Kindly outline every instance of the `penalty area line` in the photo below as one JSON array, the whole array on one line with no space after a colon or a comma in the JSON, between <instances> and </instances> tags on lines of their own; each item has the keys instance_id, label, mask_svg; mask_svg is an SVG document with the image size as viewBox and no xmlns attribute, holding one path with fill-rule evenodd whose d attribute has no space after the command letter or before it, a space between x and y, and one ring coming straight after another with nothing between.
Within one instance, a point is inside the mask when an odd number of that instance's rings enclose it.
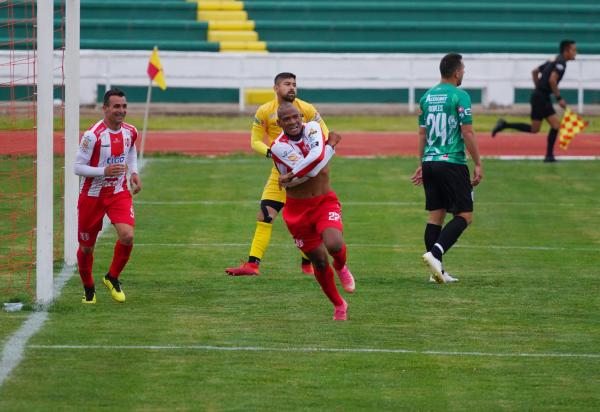
<instances>
[{"instance_id":1,"label":"penalty area line","mask_svg":"<svg viewBox=\"0 0 600 412\"><path fill-rule=\"evenodd\" d=\"M33 349L76 350L139 350L162 351L188 350L205 351L270 352L319 353L360 353L409 354L431 356L486 357L519 358L573 358L600 359L600 353L578 353L542 352L538 353L532 352L516 352L512 353L498 352L463 351L443 351L384 348L335 348L313 347L270 347L248 346L224 346L202 345L29 345L28 348Z\"/></svg>"}]
</instances>

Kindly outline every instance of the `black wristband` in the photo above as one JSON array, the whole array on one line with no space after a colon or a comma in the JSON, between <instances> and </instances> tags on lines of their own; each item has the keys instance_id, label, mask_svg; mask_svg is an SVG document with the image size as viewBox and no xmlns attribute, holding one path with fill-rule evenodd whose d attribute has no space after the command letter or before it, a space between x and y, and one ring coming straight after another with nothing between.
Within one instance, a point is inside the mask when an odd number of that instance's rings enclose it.
<instances>
[{"instance_id":1,"label":"black wristband","mask_svg":"<svg viewBox=\"0 0 600 412\"><path fill-rule=\"evenodd\" d=\"M562 97L559 95L554 97L556 98L556 101L558 101L562 100Z\"/></svg>"},{"instance_id":2,"label":"black wristband","mask_svg":"<svg viewBox=\"0 0 600 412\"><path fill-rule=\"evenodd\" d=\"M266 157L269 158L273 157L272 156L271 154L271 150L269 149L267 149Z\"/></svg>"}]
</instances>

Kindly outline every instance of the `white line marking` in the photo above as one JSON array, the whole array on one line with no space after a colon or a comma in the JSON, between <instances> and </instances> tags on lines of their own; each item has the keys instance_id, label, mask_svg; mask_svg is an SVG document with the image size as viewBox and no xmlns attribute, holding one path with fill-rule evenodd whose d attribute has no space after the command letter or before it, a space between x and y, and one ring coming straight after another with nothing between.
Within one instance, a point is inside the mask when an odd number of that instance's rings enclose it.
<instances>
[{"instance_id":1,"label":"white line marking","mask_svg":"<svg viewBox=\"0 0 600 412\"><path fill-rule=\"evenodd\" d=\"M264 163L264 159L259 157L237 158L231 158L231 154L224 154L222 155L215 155L191 157L178 156L168 157L159 157L150 159L154 162L173 162L184 163L209 164L226 161L229 163ZM494 159L506 161L542 160L545 156L537 155L488 155L480 157L486 159ZM414 158L414 155L399 154L395 155L359 155L337 156L343 158L357 160L374 160L403 157L404 158ZM559 161L563 160L568 161L572 160L579 161L589 161L600 160L600 156L592 155L586 155L576 156L568 155L560 156L555 156Z\"/></svg>"},{"instance_id":2,"label":"white line marking","mask_svg":"<svg viewBox=\"0 0 600 412\"><path fill-rule=\"evenodd\" d=\"M508 161L531 160L542 160L545 156L537 155L499 155L495 156L481 156L489 159L496 159ZM593 160L600 160L600 156L591 156L585 155L579 156L566 155L562 156L555 156L558 161L565 160L588 161Z\"/></svg>"},{"instance_id":3,"label":"white line marking","mask_svg":"<svg viewBox=\"0 0 600 412\"><path fill-rule=\"evenodd\" d=\"M48 317L47 309L53 303L42 306L37 306L34 311L21 326L17 331L12 334L6 342L4 346L0 363L0 387L9 376L13 369L17 367L23 357L24 350L30 338L40 331ZM64 286L74 273L76 266L63 265L61 272L55 277L53 287L54 293L53 301L59 298ZM97 236L99 239L111 222L105 217L103 223L103 227ZM143 162L138 169L141 174L145 162Z\"/></svg>"},{"instance_id":4,"label":"white line marking","mask_svg":"<svg viewBox=\"0 0 600 412\"><path fill-rule=\"evenodd\" d=\"M206 200L168 201L138 200L135 205L158 205L162 206L197 205L258 205L260 201L257 199L252 200ZM424 201L343 201L342 206L420 206L424 205ZM499 206L547 206L548 202L475 202L476 206L480 207ZM553 203L553 206L560 207L584 207L594 211L599 207L595 204L557 203Z\"/></svg>"},{"instance_id":5,"label":"white line marking","mask_svg":"<svg viewBox=\"0 0 600 412\"><path fill-rule=\"evenodd\" d=\"M5 343L0 364L0 387L4 383L14 368L19 364L23 357L24 350L29 339L39 331L48 317L47 307L40 307L38 311L32 313L16 332L13 333ZM74 266L64 265L60 273L54 280L54 299L57 299L60 295L63 287L68 280L72 275L74 270Z\"/></svg>"},{"instance_id":6,"label":"white line marking","mask_svg":"<svg viewBox=\"0 0 600 412\"><path fill-rule=\"evenodd\" d=\"M90 349L113 350L152 350L156 351L165 350L189 350L212 351L239 351L262 352L300 352L304 353L319 352L348 353L376 353L409 354L440 356L461 356L484 357L520 357L543 358L577 358L600 359L600 353L559 353L555 352L543 353L513 353L491 352L465 351L443 351L400 349L366 348L333 348L311 347L280 347L232 346L190 345L80 345L30 345L29 348L36 349L77 350L81 349L86 350Z\"/></svg>"},{"instance_id":7,"label":"white line marking","mask_svg":"<svg viewBox=\"0 0 600 412\"><path fill-rule=\"evenodd\" d=\"M573 251L596 252L600 252L600 248L579 247L541 246L526 246L518 245L514 246L506 245L455 245L454 248L476 249L515 250L548 251ZM233 248L242 247L247 247L248 243L135 243L136 247L161 247L184 248L224 248L229 247ZM397 249L404 249L419 250L422 248L413 244L372 244L346 243L347 247L352 248ZM296 248L290 240L290 244L280 244L274 243L269 247L280 248Z\"/></svg>"}]
</instances>

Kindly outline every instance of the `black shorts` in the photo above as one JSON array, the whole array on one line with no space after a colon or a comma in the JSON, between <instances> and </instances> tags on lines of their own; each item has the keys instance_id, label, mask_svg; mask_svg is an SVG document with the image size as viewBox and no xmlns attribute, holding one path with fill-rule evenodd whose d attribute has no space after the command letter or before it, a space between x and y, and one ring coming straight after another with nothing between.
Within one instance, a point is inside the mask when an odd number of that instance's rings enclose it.
<instances>
[{"instance_id":1,"label":"black shorts","mask_svg":"<svg viewBox=\"0 0 600 412\"><path fill-rule=\"evenodd\" d=\"M542 120L556 113L552 104L550 96L536 91L534 91L531 96L530 102L531 106L531 116L530 116L532 120Z\"/></svg>"},{"instance_id":2,"label":"black shorts","mask_svg":"<svg viewBox=\"0 0 600 412\"><path fill-rule=\"evenodd\" d=\"M423 162L422 167L423 185L425 190L426 204L425 208L429 211L444 209L451 213L469 212L473 212L473 200L472 187L469 176L469 168L465 165L457 164L446 162L435 161L433 162Z\"/></svg>"}]
</instances>

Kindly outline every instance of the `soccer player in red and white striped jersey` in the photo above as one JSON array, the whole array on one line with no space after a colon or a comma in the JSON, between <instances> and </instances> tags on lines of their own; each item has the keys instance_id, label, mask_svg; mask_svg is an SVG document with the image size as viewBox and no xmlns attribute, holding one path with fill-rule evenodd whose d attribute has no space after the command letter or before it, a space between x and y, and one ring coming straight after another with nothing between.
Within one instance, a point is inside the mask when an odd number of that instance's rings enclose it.
<instances>
[{"instance_id":1,"label":"soccer player in red and white striped jersey","mask_svg":"<svg viewBox=\"0 0 600 412\"><path fill-rule=\"evenodd\" d=\"M279 183L286 188L286 203L283 209L283 218L298 247L309 257L314 269L315 277L324 292L334 306L334 320L346 320L348 304L340 295L335 284L333 272L329 264L328 254L333 257L333 265L342 285L347 292L352 293L355 288L354 279L346 264L346 247L343 237L341 206L337 197L330 186L327 164L335 152L334 147L342 138L336 133L331 132L326 143L320 123L314 122L302 123L302 116L298 109L290 103L280 104L277 112L279 125L284 131L271 145L272 158L280 174Z\"/></svg>"},{"instance_id":2,"label":"soccer player in red and white striped jersey","mask_svg":"<svg viewBox=\"0 0 600 412\"><path fill-rule=\"evenodd\" d=\"M128 260L132 250L135 220L131 193L128 186L127 173L131 173L131 184L134 195L141 190L141 182L137 168L137 154L135 144L138 135L136 127L124 122L127 110L127 103L124 91L114 88L105 93L103 106L104 118L85 132L81 140L75 164L75 174L80 175L80 193L78 203L78 232L79 248L77 252L78 267L84 288L83 303L96 303L96 297L94 280L92 275L93 253L97 237L101 229L104 215L108 215L117 232L118 238L114 250L113 259L110 268L103 281L114 300L121 303L125 302L125 295L120 285L119 277Z\"/></svg>"}]
</instances>

